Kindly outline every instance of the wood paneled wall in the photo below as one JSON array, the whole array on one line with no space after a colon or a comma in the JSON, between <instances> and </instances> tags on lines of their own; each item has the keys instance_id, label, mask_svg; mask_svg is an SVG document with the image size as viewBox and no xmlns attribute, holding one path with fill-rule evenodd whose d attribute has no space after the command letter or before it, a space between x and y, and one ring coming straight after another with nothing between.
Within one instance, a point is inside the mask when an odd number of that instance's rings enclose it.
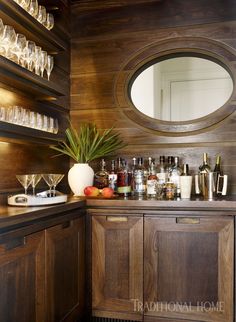
<instances>
[{"instance_id":1,"label":"wood paneled wall","mask_svg":"<svg viewBox=\"0 0 236 322\"><path fill-rule=\"evenodd\" d=\"M119 154L130 161L133 156L152 156L158 159L160 155L179 155L182 162L190 163L190 167L194 173L202 160L202 153L206 151L210 154L211 163L214 164L216 154L221 153L223 160L223 168L230 176L230 193L236 193L236 111L224 120L204 130L171 135L148 129L133 121L123 113L126 106L122 106L117 102L116 81L124 66L139 52L150 46L161 44L164 40L193 39L201 39L213 41L222 46L232 54L231 61L232 66L236 66L236 2L232 0L225 1L215 0L201 0L197 1L179 0L146 1L122 1L123 6L118 6L114 1L105 0L101 1L85 1L75 3L72 8L71 76L71 119L78 128L81 122L93 121L102 129L115 125L116 129L121 133L128 146ZM235 111L235 102L234 98L231 102Z\"/></svg>"}]
</instances>

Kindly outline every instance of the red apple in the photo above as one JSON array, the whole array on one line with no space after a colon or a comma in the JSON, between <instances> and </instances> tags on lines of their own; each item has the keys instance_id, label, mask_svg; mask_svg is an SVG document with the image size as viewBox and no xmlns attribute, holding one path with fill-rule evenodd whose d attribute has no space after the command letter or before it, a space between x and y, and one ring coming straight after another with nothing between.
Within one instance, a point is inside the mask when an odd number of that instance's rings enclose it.
<instances>
[{"instance_id":1,"label":"red apple","mask_svg":"<svg viewBox=\"0 0 236 322\"><path fill-rule=\"evenodd\" d=\"M100 193L98 188L93 186L87 186L86 188L85 186L84 192L85 196L91 196L95 197L93 196L98 196L99 194Z\"/></svg>"},{"instance_id":2,"label":"red apple","mask_svg":"<svg viewBox=\"0 0 236 322\"><path fill-rule=\"evenodd\" d=\"M112 188L106 187L104 188L103 188L101 192L102 196L106 198L110 198L113 197L114 193L114 190Z\"/></svg>"}]
</instances>

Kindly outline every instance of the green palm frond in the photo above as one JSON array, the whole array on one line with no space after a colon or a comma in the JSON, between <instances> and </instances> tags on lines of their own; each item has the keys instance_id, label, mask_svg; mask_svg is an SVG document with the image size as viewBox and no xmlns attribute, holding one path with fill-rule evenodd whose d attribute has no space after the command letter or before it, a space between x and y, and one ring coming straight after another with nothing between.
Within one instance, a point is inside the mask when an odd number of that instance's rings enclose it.
<instances>
[{"instance_id":1,"label":"green palm frond","mask_svg":"<svg viewBox=\"0 0 236 322\"><path fill-rule=\"evenodd\" d=\"M61 142L56 146L51 146L51 148L61 153L56 155L56 156L64 154L67 155L77 162L80 163L87 163L95 159L113 154L115 151L120 149L126 146L121 138L119 133L114 132L113 128L107 129L102 132L98 130L95 124L91 123L86 123L81 125L79 133L72 125L65 130L66 140Z\"/></svg>"}]
</instances>

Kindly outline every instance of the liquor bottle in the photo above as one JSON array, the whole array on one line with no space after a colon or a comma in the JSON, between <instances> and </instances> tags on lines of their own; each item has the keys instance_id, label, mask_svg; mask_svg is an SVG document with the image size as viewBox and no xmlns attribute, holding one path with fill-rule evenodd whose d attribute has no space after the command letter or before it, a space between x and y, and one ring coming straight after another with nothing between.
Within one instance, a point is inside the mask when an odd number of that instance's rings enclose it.
<instances>
[{"instance_id":1,"label":"liquor bottle","mask_svg":"<svg viewBox=\"0 0 236 322\"><path fill-rule=\"evenodd\" d=\"M187 164L183 164L183 170L181 175L184 176L189 176L189 165Z\"/></svg>"},{"instance_id":2,"label":"liquor bottle","mask_svg":"<svg viewBox=\"0 0 236 322\"><path fill-rule=\"evenodd\" d=\"M216 163L214 168L215 178L215 196L219 195L221 194L217 194L217 190L222 191L222 182L223 181L219 180L219 176L223 176L223 172L221 166L221 157L219 154L216 159Z\"/></svg>"},{"instance_id":3,"label":"liquor bottle","mask_svg":"<svg viewBox=\"0 0 236 322\"><path fill-rule=\"evenodd\" d=\"M180 177L182 173L182 170L180 166L179 165L179 157L174 157L174 163L171 169L170 168L169 181L173 183L175 187L175 197L180 197Z\"/></svg>"},{"instance_id":4,"label":"liquor bottle","mask_svg":"<svg viewBox=\"0 0 236 322\"><path fill-rule=\"evenodd\" d=\"M117 191L117 175L115 167L115 160L112 160L111 163L111 169L108 176L109 182L109 187L113 189L115 191Z\"/></svg>"},{"instance_id":5,"label":"liquor bottle","mask_svg":"<svg viewBox=\"0 0 236 322\"><path fill-rule=\"evenodd\" d=\"M133 163L131 169L131 195L134 195L134 188L135 182L134 177L134 173L137 166L136 161L137 160L134 156L132 159Z\"/></svg>"},{"instance_id":6,"label":"liquor bottle","mask_svg":"<svg viewBox=\"0 0 236 322\"><path fill-rule=\"evenodd\" d=\"M157 173L156 173L158 180L159 183L164 184L167 182L167 176L165 166L165 156L160 156L160 162L157 168Z\"/></svg>"},{"instance_id":7,"label":"liquor bottle","mask_svg":"<svg viewBox=\"0 0 236 322\"><path fill-rule=\"evenodd\" d=\"M147 180L147 196L152 198L156 196L156 191L157 177L156 175L155 164L153 160L149 166L149 172Z\"/></svg>"},{"instance_id":8,"label":"liquor bottle","mask_svg":"<svg viewBox=\"0 0 236 322\"><path fill-rule=\"evenodd\" d=\"M204 153L203 156L203 163L204 164L200 165L199 169L200 173L207 173L211 172L211 168L208 163L208 157L207 153Z\"/></svg>"},{"instance_id":9,"label":"liquor bottle","mask_svg":"<svg viewBox=\"0 0 236 322\"><path fill-rule=\"evenodd\" d=\"M174 161L174 157L172 156L168 156L167 161L167 163L165 169L167 179L169 178L169 174L172 167L173 167Z\"/></svg>"},{"instance_id":10,"label":"liquor bottle","mask_svg":"<svg viewBox=\"0 0 236 322\"><path fill-rule=\"evenodd\" d=\"M106 170L106 163L104 159L102 159L101 162L101 169L97 172L95 173L94 178L94 186L98 188L98 189L102 189L109 186L109 182L108 178L109 176L107 171Z\"/></svg>"},{"instance_id":11,"label":"liquor bottle","mask_svg":"<svg viewBox=\"0 0 236 322\"><path fill-rule=\"evenodd\" d=\"M134 178L133 176L134 184L134 195L139 196L141 196L145 194L146 192L146 183L145 168L143 164L143 158L138 158L138 163L134 171Z\"/></svg>"},{"instance_id":12,"label":"liquor bottle","mask_svg":"<svg viewBox=\"0 0 236 322\"><path fill-rule=\"evenodd\" d=\"M122 160L121 166L117 173L117 193L121 196L126 197L130 196L131 192L131 173L128 169L127 164L125 160Z\"/></svg>"}]
</instances>

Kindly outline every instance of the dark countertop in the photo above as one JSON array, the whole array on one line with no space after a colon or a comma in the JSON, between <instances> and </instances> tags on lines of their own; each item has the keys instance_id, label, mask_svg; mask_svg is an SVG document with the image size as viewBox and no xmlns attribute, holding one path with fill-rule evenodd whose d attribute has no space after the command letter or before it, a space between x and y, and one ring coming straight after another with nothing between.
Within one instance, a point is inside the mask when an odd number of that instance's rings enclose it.
<instances>
[{"instance_id":1,"label":"dark countertop","mask_svg":"<svg viewBox=\"0 0 236 322\"><path fill-rule=\"evenodd\" d=\"M145 210L193 210L216 211L226 211L235 212L236 216L236 196L229 197L210 201L208 200L203 200L199 198L188 199L182 200L167 200L145 199L130 198L126 199L120 198L109 199L93 198L87 198L86 203L88 208L102 208L106 207L111 208L121 208L126 209L130 208L136 210L134 209Z\"/></svg>"},{"instance_id":2,"label":"dark countertop","mask_svg":"<svg viewBox=\"0 0 236 322\"><path fill-rule=\"evenodd\" d=\"M95 197L87 198L82 197L80 198L70 197L67 203L52 206L34 207L24 207L0 206L0 232L8 227L13 227L19 225L29 224L32 222L47 218L65 212L74 210L85 207L92 209L94 208L99 209L105 208L110 209L117 209L130 210L138 212L151 211L185 211L189 210L194 212L199 211L208 212L212 214L216 213L223 212L227 215L236 215L236 196L228 198L210 201L198 199L197 198L189 200L163 200L141 199L133 198L125 199L117 197L109 199Z\"/></svg>"},{"instance_id":3,"label":"dark countertop","mask_svg":"<svg viewBox=\"0 0 236 322\"><path fill-rule=\"evenodd\" d=\"M75 210L86 206L86 200L83 198L69 198L68 202L56 205L45 206L37 207L26 207L4 206L0 206L0 231L5 228L11 226L15 226L21 224L26 224L41 219L65 212Z\"/></svg>"}]
</instances>

